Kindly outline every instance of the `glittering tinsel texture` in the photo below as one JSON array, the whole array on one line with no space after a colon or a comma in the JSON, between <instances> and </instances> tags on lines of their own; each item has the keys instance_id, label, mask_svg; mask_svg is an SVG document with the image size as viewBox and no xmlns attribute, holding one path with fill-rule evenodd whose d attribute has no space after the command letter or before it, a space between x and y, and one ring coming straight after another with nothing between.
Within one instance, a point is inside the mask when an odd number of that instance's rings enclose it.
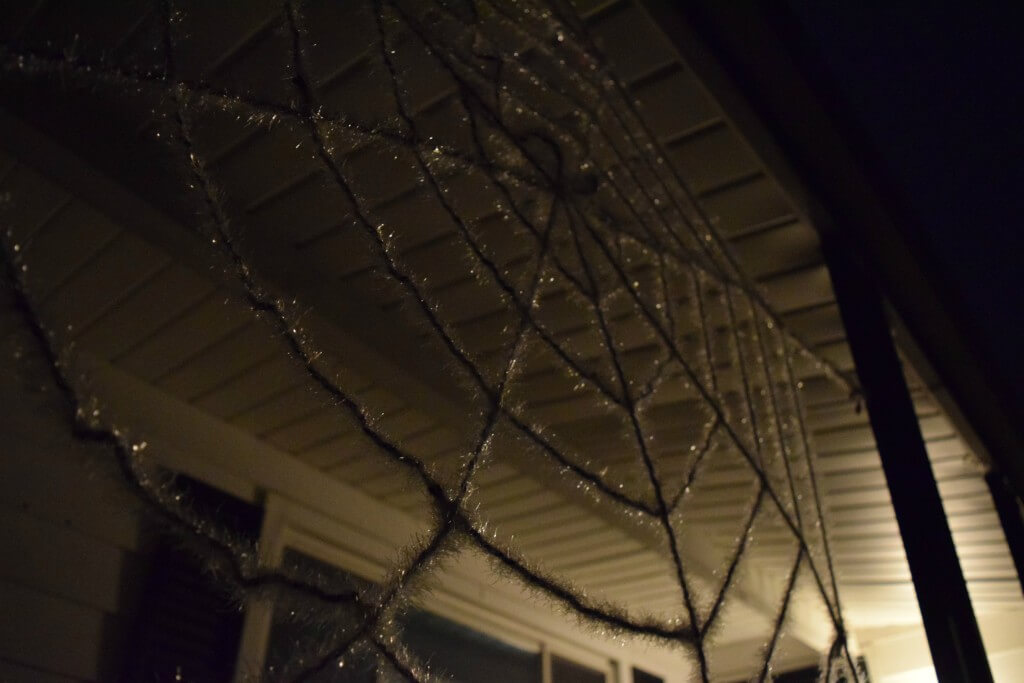
<instances>
[{"instance_id":1,"label":"glittering tinsel texture","mask_svg":"<svg viewBox=\"0 0 1024 683\"><path fill-rule=\"evenodd\" d=\"M77 435L110 446L127 484L152 513L189 542L239 598L265 594L331 630L330 642L312 643L289 679L306 681L355 657L373 657L389 675L417 682L431 677L402 644L395 620L447 556L471 547L491 559L495 567L598 631L641 637L690 654L695 678L707 682L715 676L709 653L744 572L757 573L758 536L773 535L784 554L757 679L768 679L794 602L804 592L820 600L834 636L821 669L826 680L857 679L847 640L795 366L809 361L849 390L849 380L790 334L736 262L570 3L526 0L379 0L347 6L340 19L319 5L288 1L259 28L268 86L195 70L189 8L164 1L154 6L133 30L134 53L21 42L0 45L4 78L140 102L171 164L195 228L261 325L270 325L285 352L376 458L388 461L426 495L434 517L429 529L397 558L387 581L371 590L335 591L306 573L258 566L256 549L193 512L147 460L145 435L115 423L76 373L67 335L52 330L32 290L32 249L13 227L3 238L9 280L19 308L72 411ZM240 197L247 184L220 172L227 152L216 144L233 136L285 150L334 218L326 226L280 225L305 254L338 237L349 246L327 264L344 283L365 276L372 296L389 299L395 317L422 339L424 357L438 362L467 408L456 447L431 455L394 430L385 412L331 363L331 350L306 319L312 303L283 288L261 241L277 239L248 225L258 198ZM477 480L492 467L507 466L534 475L657 550L676 595L658 609L636 609L552 569L491 516ZM703 528L697 513L715 501L711 477L725 472L748 485L744 499L729 502L727 540L715 567L691 559L691 547ZM567 430L546 396L572 401L573 414L597 426L591 438ZM335 36L357 34L358 47L344 64L329 56ZM361 101L332 94L337 82L371 80ZM389 194L387 178L406 179L406 190Z\"/></svg>"}]
</instances>

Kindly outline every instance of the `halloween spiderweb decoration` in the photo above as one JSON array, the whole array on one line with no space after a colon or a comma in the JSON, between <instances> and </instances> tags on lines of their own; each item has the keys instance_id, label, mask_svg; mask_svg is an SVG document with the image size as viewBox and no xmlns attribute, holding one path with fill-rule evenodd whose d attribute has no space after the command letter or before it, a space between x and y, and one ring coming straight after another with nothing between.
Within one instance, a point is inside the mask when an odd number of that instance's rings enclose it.
<instances>
[{"instance_id":1,"label":"halloween spiderweb decoration","mask_svg":"<svg viewBox=\"0 0 1024 683\"><path fill-rule=\"evenodd\" d=\"M501 570L596 629L649 639L689 654L695 679L716 677L709 653L731 604L740 601L741 574L775 576L764 591L771 612L756 677L766 680L795 601L807 593L819 599L833 634L822 671L827 680L855 679L798 390L797 363L811 353L790 335L740 269L662 150L630 96L604 61L574 7L561 2L393 0L346 7L342 24L323 4L287 2L264 27L264 83L223 85L180 75L191 51L184 8L158 3L140 18L132 39L143 46L131 59L83 54L71 46L3 46L7 78L42 79L140 101L153 129L178 162L185 199L255 315L275 329L290 355L373 453L405 473L433 511L430 529L400 556L384 585L365 590L334 590L302 571L260 569L253 549L183 505L145 457L144 435L110 423L85 384L68 371L73 353L40 315L26 271L32 255L8 233L5 247L20 310L51 361L55 380L74 407L78 434L111 445L130 486L158 517L196 543L240 596L264 594L310 606L331 632L285 674L290 681L314 680L357 652L376 658L388 675L415 682L431 678L394 634L395 617L448 554L468 547L485 555ZM304 322L304 303L277 283L260 242L294 236L307 252L340 235L348 241L345 253L331 263L341 283L370 282L366 291L414 329L425 362L439 362L469 409L456 431L458 448L426 454L393 428L381 410L323 361L332 351ZM476 481L496 463L510 465L568 496L657 551L675 594L639 609L550 568L490 516ZM313 231L291 221L274 236L248 230L237 181L218 176L216 141L234 128L265 135L311 168L289 190L312 178L337 220ZM331 97L333 84L353 77L372 82L372 98ZM342 65L330 49L342 38L359 46ZM739 499L716 500L726 479ZM567 428L566 412L591 428ZM775 550L758 553L762 537Z\"/></svg>"}]
</instances>

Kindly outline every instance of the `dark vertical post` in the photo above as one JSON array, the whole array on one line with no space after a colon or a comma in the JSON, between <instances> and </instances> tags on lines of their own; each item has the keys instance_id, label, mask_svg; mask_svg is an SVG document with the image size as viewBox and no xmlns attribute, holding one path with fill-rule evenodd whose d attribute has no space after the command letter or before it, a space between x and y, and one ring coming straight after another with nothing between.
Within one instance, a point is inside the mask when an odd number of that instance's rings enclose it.
<instances>
[{"instance_id":1,"label":"dark vertical post","mask_svg":"<svg viewBox=\"0 0 1024 683\"><path fill-rule=\"evenodd\" d=\"M958 558L913 405L890 330L878 289L850 257L850 250L830 239L825 245L825 254L866 404L907 557L936 673L940 682L987 683L993 680Z\"/></svg>"},{"instance_id":2,"label":"dark vertical post","mask_svg":"<svg viewBox=\"0 0 1024 683\"><path fill-rule=\"evenodd\" d=\"M985 478L990 490L996 510L1003 528L1007 543L1016 568L1019 580L1024 591L1024 513L1017 497L1004 476L996 470L992 470L987 473Z\"/></svg>"}]
</instances>

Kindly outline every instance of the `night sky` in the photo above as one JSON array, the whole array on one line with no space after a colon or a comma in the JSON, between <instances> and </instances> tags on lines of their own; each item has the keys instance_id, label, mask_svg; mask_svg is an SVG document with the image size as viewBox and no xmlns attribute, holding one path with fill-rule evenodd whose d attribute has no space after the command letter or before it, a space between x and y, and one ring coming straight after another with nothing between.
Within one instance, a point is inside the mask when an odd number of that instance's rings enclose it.
<instances>
[{"instance_id":1,"label":"night sky","mask_svg":"<svg viewBox=\"0 0 1024 683\"><path fill-rule=\"evenodd\" d=\"M821 2L817 0L787 0L787 4L802 25L808 42L823 60L819 66L848 117L845 123L872 162L870 170L883 195L890 199L902 229L947 277L959 318L975 329L968 332L978 343L977 349L1016 397L1018 405L1024 405L1024 319L1024 239L1021 235L1024 203L1024 85L1023 10L1008 3Z\"/></svg>"}]
</instances>

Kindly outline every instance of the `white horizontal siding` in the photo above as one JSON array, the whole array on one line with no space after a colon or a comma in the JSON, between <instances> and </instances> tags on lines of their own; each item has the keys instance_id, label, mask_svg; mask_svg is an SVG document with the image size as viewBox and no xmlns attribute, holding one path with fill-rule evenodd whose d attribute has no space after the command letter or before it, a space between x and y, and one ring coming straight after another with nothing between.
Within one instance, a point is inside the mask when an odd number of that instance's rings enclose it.
<instances>
[{"instance_id":1,"label":"white horizontal siding","mask_svg":"<svg viewBox=\"0 0 1024 683\"><path fill-rule=\"evenodd\" d=\"M129 498L114 480L110 451L85 445L73 438L66 410L34 352L31 340L17 333L4 335L4 341L17 345L23 352L18 358L5 349L0 359L0 537L5 545L0 557L0 604L4 613L0 623L0 681L44 683L70 681L104 681L114 677L131 621L133 596L140 586L139 522ZM0 309L0 330L14 331L17 320L6 306Z\"/></svg>"}]
</instances>

